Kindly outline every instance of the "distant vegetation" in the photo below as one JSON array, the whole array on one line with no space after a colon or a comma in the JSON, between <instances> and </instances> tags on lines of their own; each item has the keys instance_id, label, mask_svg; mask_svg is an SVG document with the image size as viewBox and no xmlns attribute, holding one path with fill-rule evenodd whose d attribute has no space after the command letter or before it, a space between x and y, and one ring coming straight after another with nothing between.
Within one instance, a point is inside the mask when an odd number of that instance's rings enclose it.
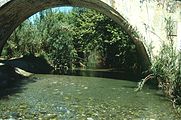
<instances>
[{"instance_id":1,"label":"distant vegetation","mask_svg":"<svg viewBox=\"0 0 181 120\"><path fill-rule=\"evenodd\" d=\"M111 19L102 14L97 12L93 10L82 8L73 8L70 12L64 13L50 9L41 12L32 20L27 20L18 27L11 36L8 41L3 51L3 56L8 58L17 57L28 54L33 54L37 56L44 56L54 68L56 71L63 72L68 69L72 69L77 67L81 67L92 68L90 67L99 68L113 68L117 70L123 69L127 71L137 71L133 70L135 65L139 66L136 49L134 44L125 31L116 23Z\"/></svg>"}]
</instances>

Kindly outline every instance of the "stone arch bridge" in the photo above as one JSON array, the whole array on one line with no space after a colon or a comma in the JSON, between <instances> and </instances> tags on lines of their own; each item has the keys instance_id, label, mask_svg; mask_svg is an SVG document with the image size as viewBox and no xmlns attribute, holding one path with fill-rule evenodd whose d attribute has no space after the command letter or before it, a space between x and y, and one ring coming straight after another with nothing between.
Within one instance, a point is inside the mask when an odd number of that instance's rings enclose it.
<instances>
[{"instance_id":1,"label":"stone arch bridge","mask_svg":"<svg viewBox=\"0 0 181 120\"><path fill-rule=\"evenodd\" d=\"M121 26L129 35L132 39L136 47L140 60L141 65L143 70L147 69L150 65L150 63L148 55L144 46L141 40L133 34L134 30L133 29L123 15L122 16L123 12L119 8L124 1L125 0L0 0L0 54L2 50L7 41L7 40L15 29L25 20L29 17L38 12L47 8L61 6L73 6L84 7L96 10L106 15L111 18ZM135 0L128 0L129 2Z\"/></svg>"}]
</instances>

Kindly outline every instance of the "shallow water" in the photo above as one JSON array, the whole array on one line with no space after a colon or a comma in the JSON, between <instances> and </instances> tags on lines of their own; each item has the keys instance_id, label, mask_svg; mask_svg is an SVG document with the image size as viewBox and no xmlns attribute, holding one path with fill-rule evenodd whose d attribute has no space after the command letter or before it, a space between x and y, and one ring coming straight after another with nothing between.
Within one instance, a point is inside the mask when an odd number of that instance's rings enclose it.
<instances>
[{"instance_id":1,"label":"shallow water","mask_svg":"<svg viewBox=\"0 0 181 120\"><path fill-rule=\"evenodd\" d=\"M7 96L0 100L0 119L7 119L14 120L18 119L43 120L130 120L134 119L139 120L172 120L181 119L180 114L175 112L170 102L164 97L162 95L160 91L146 88L140 92L134 92L134 89L138 83L124 80L119 80L103 78L91 77L72 76L54 75L35 75L27 80L23 80L24 83L18 91L11 95Z\"/></svg>"}]
</instances>

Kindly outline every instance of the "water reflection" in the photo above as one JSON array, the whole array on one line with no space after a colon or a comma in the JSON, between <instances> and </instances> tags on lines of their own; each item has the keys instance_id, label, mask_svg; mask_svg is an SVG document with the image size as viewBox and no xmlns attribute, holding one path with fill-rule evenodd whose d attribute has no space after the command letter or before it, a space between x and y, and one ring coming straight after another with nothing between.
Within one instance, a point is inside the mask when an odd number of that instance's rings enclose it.
<instances>
[{"instance_id":1,"label":"water reflection","mask_svg":"<svg viewBox=\"0 0 181 120\"><path fill-rule=\"evenodd\" d=\"M61 73L62 76L63 75L78 76L94 77L109 78L111 78L115 80L120 80L122 79L132 81L136 81L136 82L140 80L140 78L137 74L137 76L132 74L131 72L123 71L117 71L110 69L75 69L73 70L69 70L64 73ZM53 73L56 74L60 74L60 73Z\"/></svg>"}]
</instances>

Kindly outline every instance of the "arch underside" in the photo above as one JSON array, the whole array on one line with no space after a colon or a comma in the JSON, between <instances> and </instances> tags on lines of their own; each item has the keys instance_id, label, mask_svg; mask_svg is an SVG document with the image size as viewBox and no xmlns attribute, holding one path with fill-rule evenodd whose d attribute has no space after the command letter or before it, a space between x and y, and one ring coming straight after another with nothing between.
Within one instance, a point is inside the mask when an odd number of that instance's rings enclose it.
<instances>
[{"instance_id":1,"label":"arch underside","mask_svg":"<svg viewBox=\"0 0 181 120\"><path fill-rule=\"evenodd\" d=\"M93 9L102 13L109 17L119 24L128 34L131 38L135 44L136 46L137 51L140 58L141 63L143 64L142 67L144 70L149 68L148 67L150 66L150 62L148 56L144 47L143 43L136 38L137 37L132 34L133 30L130 26L126 19L125 19L113 8L107 4L100 0L0 0L0 4L4 1L9 1L0 6L0 54L7 40L14 30L25 20L29 17L36 13L40 11L51 7L64 6L71 6L84 7L88 8Z\"/></svg>"}]
</instances>

